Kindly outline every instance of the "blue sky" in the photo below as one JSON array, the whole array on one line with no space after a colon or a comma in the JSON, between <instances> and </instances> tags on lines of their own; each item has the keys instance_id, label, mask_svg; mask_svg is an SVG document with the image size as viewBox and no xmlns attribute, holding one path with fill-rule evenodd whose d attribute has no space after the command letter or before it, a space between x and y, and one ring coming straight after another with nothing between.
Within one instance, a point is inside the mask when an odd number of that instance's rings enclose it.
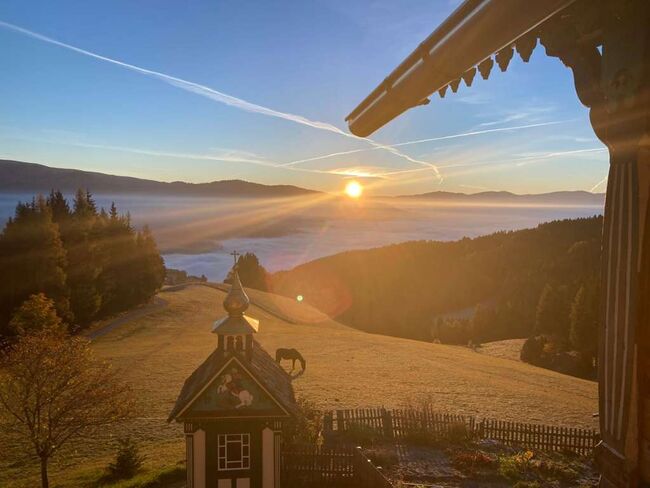
<instances>
[{"instance_id":1,"label":"blue sky","mask_svg":"<svg viewBox=\"0 0 650 488\"><path fill-rule=\"evenodd\" d=\"M0 10L0 157L52 165L163 180L207 181L237 178L269 184L285 183L330 191L340 189L351 175L372 184L375 194L417 193L437 190L456 191L506 190L525 193L580 189L602 191L607 168L607 153L590 128L587 111L577 100L570 71L538 46L528 65L515 56L506 74L495 67L488 82L477 76L472 86L407 113L372 135L373 144L349 137L344 117L459 4L454 0L408 0L321 1L115 0L108 2L2 0ZM478 134L394 147L397 151L375 146L470 133ZM35 34L71 46L65 48ZM314 160L331 153L350 153ZM532 125L536 127L483 132Z\"/></svg>"}]
</instances>

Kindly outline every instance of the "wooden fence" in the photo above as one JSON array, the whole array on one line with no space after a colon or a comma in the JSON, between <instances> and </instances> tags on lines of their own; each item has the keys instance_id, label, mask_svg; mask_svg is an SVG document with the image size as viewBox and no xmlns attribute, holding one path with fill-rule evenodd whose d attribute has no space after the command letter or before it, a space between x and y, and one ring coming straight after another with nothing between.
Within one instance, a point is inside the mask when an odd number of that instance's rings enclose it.
<instances>
[{"instance_id":1,"label":"wooden fence","mask_svg":"<svg viewBox=\"0 0 650 488\"><path fill-rule=\"evenodd\" d=\"M362 453L360 448L342 447L329 449L312 446L288 446L282 450L282 486L289 488L300 488L304 487L327 488L334 486L342 488L392 488L392 484Z\"/></svg>"},{"instance_id":2,"label":"wooden fence","mask_svg":"<svg viewBox=\"0 0 650 488\"><path fill-rule=\"evenodd\" d=\"M428 408L420 409L386 409L380 408L330 411L324 414L324 434L326 439L331 439L348 432L351 436L362 436L371 434L387 439L402 439L424 433L433 437L445 437L459 439L466 437L482 439L493 439L508 445L547 451L570 451L584 455L590 454L600 439L598 433L594 430L543 425L485 419L478 421L475 417L441 413L435 412Z\"/></svg>"}]
</instances>

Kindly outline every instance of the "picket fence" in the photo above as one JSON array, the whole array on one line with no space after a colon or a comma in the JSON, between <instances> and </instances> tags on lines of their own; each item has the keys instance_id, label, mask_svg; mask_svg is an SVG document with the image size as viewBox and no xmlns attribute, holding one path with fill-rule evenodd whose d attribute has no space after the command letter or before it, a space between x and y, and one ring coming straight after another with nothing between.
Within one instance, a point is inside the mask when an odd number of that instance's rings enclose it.
<instances>
[{"instance_id":1,"label":"picket fence","mask_svg":"<svg viewBox=\"0 0 650 488\"><path fill-rule=\"evenodd\" d=\"M323 488L335 486L339 488L392 488L392 484L362 453L360 448L345 447L325 448L314 446L286 446L282 452L282 486L289 488L300 488L304 487Z\"/></svg>"},{"instance_id":2,"label":"picket fence","mask_svg":"<svg viewBox=\"0 0 650 488\"><path fill-rule=\"evenodd\" d=\"M589 456L600 439L598 432L594 430L486 419L478 420L475 417L435 412L429 408L415 409L396 409L374 408L370 409L339 410L325 412L323 422L325 439L331 439L346 433L360 435L359 430L363 430L362 435L372 434L387 439L406 439L420 433L426 433L434 437L460 437L465 436L477 439L492 439L507 445L546 451L569 451Z\"/></svg>"}]
</instances>

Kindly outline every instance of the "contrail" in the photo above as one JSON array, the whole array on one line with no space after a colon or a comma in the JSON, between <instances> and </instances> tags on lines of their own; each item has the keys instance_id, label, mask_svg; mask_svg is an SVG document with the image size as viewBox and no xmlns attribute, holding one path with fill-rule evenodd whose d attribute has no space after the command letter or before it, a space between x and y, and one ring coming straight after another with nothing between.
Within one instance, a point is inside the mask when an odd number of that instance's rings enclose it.
<instances>
[{"instance_id":1,"label":"contrail","mask_svg":"<svg viewBox=\"0 0 650 488\"><path fill-rule=\"evenodd\" d=\"M515 165L519 166L523 166L539 160L552 158L561 156L577 154L585 153L598 152L602 152L607 151L607 148L602 147L600 148L595 148L574 150L566 151L554 152L550 152L545 154L515 159L515 160L521 161Z\"/></svg>"},{"instance_id":2,"label":"contrail","mask_svg":"<svg viewBox=\"0 0 650 488\"><path fill-rule=\"evenodd\" d=\"M589 192L593 193L597 189L608 181L608 175L606 175L606 176L590 189Z\"/></svg>"},{"instance_id":3,"label":"contrail","mask_svg":"<svg viewBox=\"0 0 650 488\"><path fill-rule=\"evenodd\" d=\"M562 121L556 121L508 127L481 130L443 136L396 143L389 146L393 148L404 146L444 140L467 137L477 135L506 131L513 131L531 128L567 123L567 119ZM291 166L307 162L329 158L338 156L351 154L379 149L378 147L368 148L337 152L298 160L296 160L281 164L281 166Z\"/></svg>"},{"instance_id":4,"label":"contrail","mask_svg":"<svg viewBox=\"0 0 650 488\"><path fill-rule=\"evenodd\" d=\"M266 107L229 95L206 86L160 72L144 68L101 55L54 39L7 22L0 21L0 26L50 44L58 46L98 60L104 61L138 73L158 79L178 88L204 97L216 102L237 108L245 111L282 119L317 129L332 132L350 138L366 142L375 148L384 150L413 163L428 167L440 175L436 166L429 162L416 159L409 156L390 146L381 144L367 138L362 138L346 132L331 124L318 121L314 121L302 116L279 111Z\"/></svg>"},{"instance_id":5,"label":"contrail","mask_svg":"<svg viewBox=\"0 0 650 488\"><path fill-rule=\"evenodd\" d=\"M193 153L184 153L164 151L152 149L79 142L73 141L57 141L33 137L13 136L1 136L22 140L42 143L53 144L94 149L98 149L151 156L183 159L239 163L239 162L274 168L280 168L278 163L264 159L240 156L235 153L238 151L230 151L225 154ZM329 170L322 170L306 168L281 168L287 170L320 174L341 175L341 173Z\"/></svg>"}]
</instances>

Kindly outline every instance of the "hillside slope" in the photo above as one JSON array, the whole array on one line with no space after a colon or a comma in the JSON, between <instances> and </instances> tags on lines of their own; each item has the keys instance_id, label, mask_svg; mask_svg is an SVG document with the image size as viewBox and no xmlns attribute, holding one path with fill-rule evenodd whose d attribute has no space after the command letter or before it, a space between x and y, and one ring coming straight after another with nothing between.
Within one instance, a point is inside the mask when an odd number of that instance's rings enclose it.
<instances>
[{"instance_id":1,"label":"hillside slope","mask_svg":"<svg viewBox=\"0 0 650 488\"><path fill-rule=\"evenodd\" d=\"M534 331L536 310L542 289L548 284L561 288L569 304L583 283L596 280L599 272L602 216L544 223L534 228L508 232L499 232L471 239L467 238L452 242L430 241L413 241L372 249L345 252L315 260L273 275L272 288L276 293L288 296L303 295L307 301L343 323L365 331L431 341L433 329L441 317L462 315L465 320L470 319L477 304L488 310L480 327L463 334L435 336L447 343L467 344L468 340L480 342L527 337Z\"/></svg>"},{"instance_id":2,"label":"hillside slope","mask_svg":"<svg viewBox=\"0 0 650 488\"><path fill-rule=\"evenodd\" d=\"M257 339L272 355L277 347L295 347L305 356L307 363L306 373L293 381L297 395L310 399L323 408L338 408L376 406L397 407L428 400L439 410L505 419L594 428L596 424L591 413L597 411L597 384L516 362L494 358L460 347L439 345L364 333L327 319L319 312L286 298L249 290L252 300L273 311L273 315L251 305L248 313L261 321ZM128 433L140 443L147 454L149 467L171 465L183 458L182 426L165 422L185 378L216 348L216 337L210 333L212 320L224 314L221 303L226 293L204 286L193 286L160 294L168 303L167 307L123 325L92 343L97 354L110 360L133 385L140 409L138 418L107 430L103 438L89 444L75 445L75 451L62 453L53 467L53 480L70 488L90 470L105 466L112 451L111 438ZM0 486L28 486L32 478L15 476L19 471L24 474L25 466L11 468L0 465ZM279 319L278 315L297 323Z\"/></svg>"}]
</instances>

